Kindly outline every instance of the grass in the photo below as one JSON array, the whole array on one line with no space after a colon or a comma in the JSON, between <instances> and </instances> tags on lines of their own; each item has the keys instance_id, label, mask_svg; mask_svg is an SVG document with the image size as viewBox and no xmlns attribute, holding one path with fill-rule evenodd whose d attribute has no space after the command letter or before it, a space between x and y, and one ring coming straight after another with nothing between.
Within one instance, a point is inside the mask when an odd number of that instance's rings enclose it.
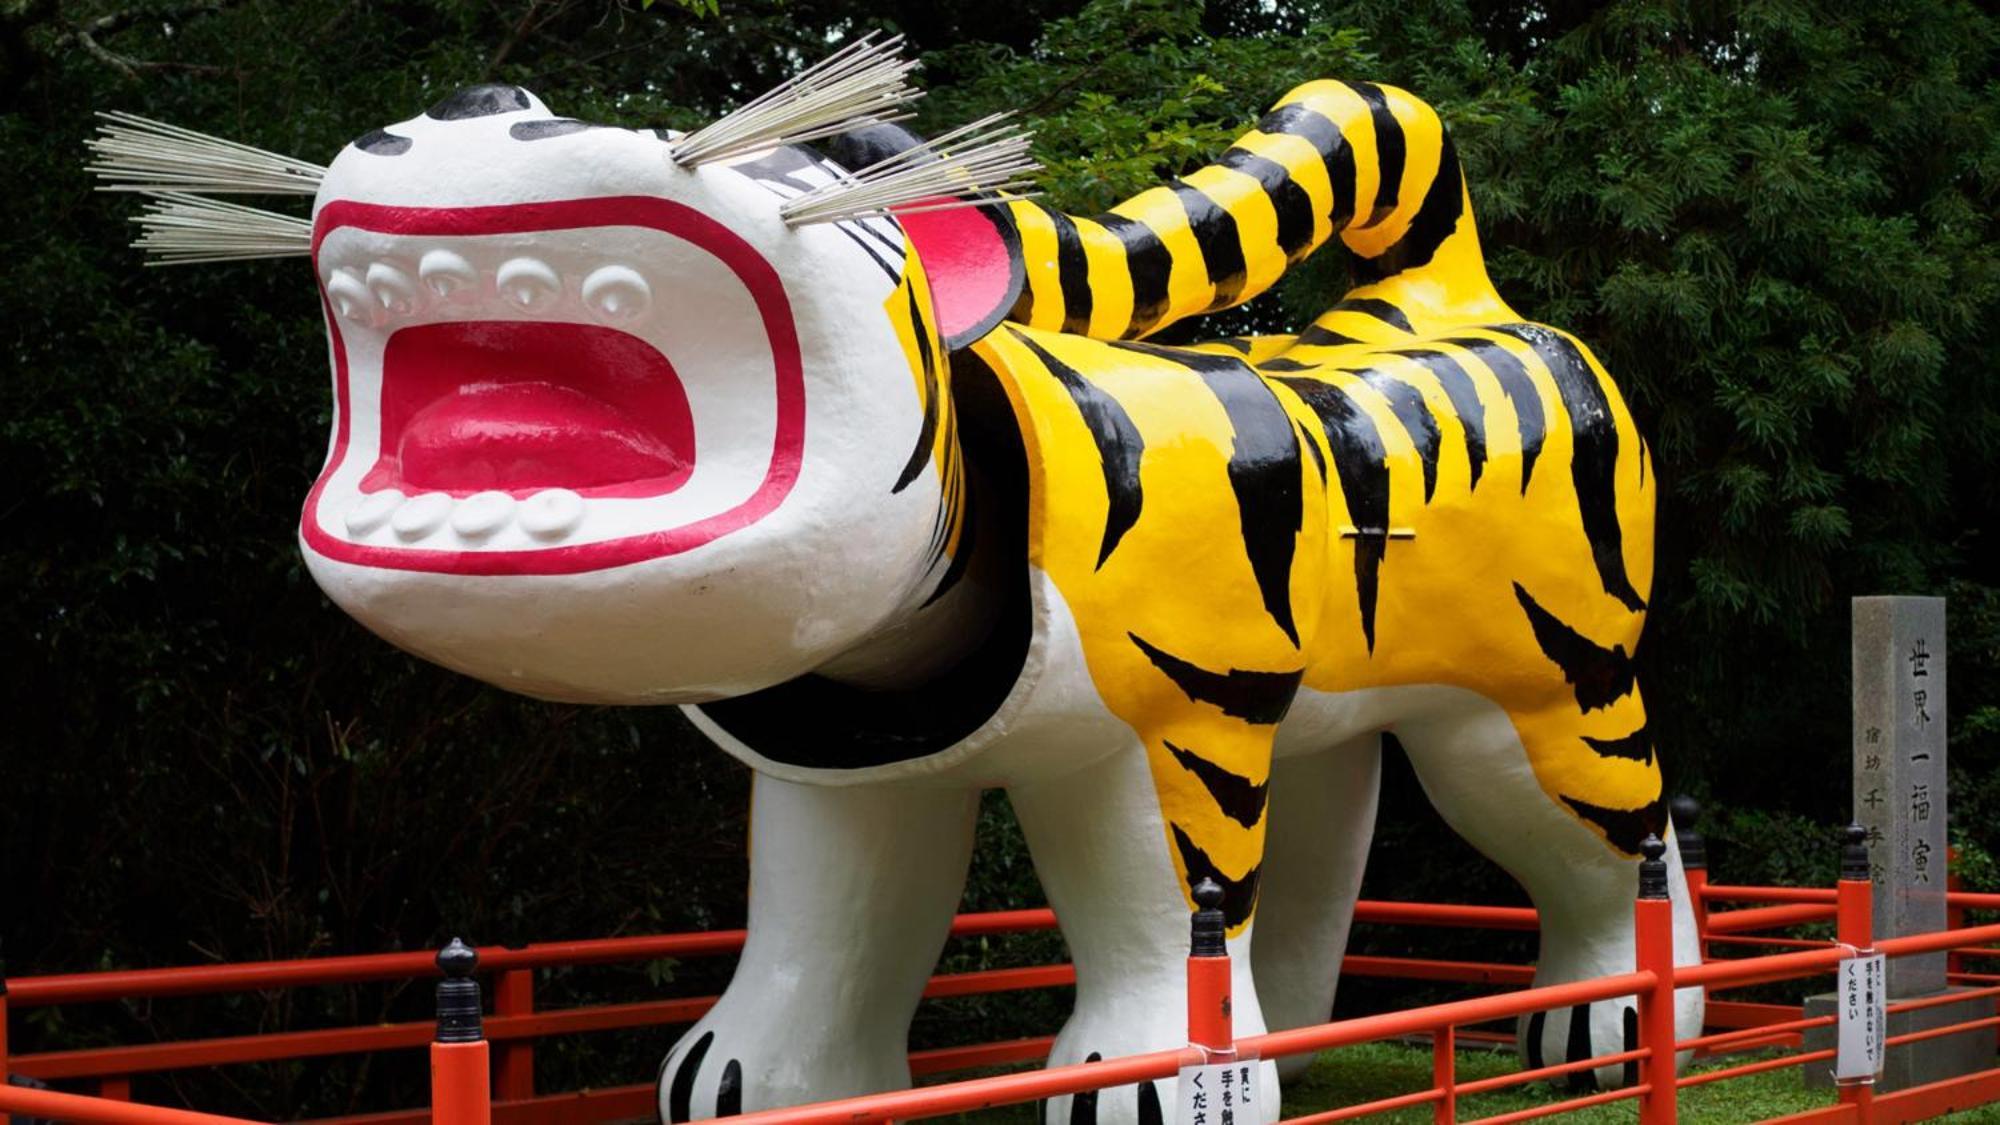
<instances>
[{"instance_id":1,"label":"grass","mask_svg":"<svg viewBox=\"0 0 2000 1125\"><path fill-rule=\"evenodd\" d=\"M1304 1078L1286 1084L1283 1113L1289 1117L1377 1099L1428 1087L1431 1083L1431 1054L1428 1049L1392 1043L1370 1043L1321 1054ZM1681 1090L1678 1101L1680 1125L1740 1125L1829 1105L1836 1101L1832 1090L1805 1090L1798 1068L1780 1069ZM1458 1118L1463 1121L1545 1105L1570 1095L1545 1082L1491 1092L1459 1101ZM1461 1051L1456 1060L1460 1081L1499 1076L1519 1069L1512 1052ZM1636 1120L1636 1103L1628 1101L1581 1109L1551 1119L1576 1125L1628 1125ZM1361 1119L1370 1122L1398 1125L1430 1125L1433 1110L1426 1106ZM1990 1106L1937 1119L1955 1125L2000 1125L2000 1106ZM1696 1063L1695 1072L1732 1066L1770 1055L1742 1054Z\"/></svg>"},{"instance_id":2,"label":"grass","mask_svg":"<svg viewBox=\"0 0 2000 1125\"><path fill-rule=\"evenodd\" d=\"M1428 1048L1394 1043L1370 1043L1320 1054L1304 1077L1284 1084L1283 1117L1290 1118L1417 1091L1431 1086L1431 1053ZM1680 1125L1742 1125L1828 1105L1836 1100L1831 1090L1805 1090L1797 1067L1749 1075L1682 1090L1678 1100ZM1465 1121L1544 1105L1570 1097L1566 1090L1539 1083L1490 1092L1459 1101L1458 1120ZM1456 1067L1461 1082L1513 1073L1519 1067L1512 1052L1477 1050L1459 1052ZM1575 1125L1630 1125L1637 1120L1636 1102L1623 1101L1553 1116L1549 1120ZM1010 1106L952 1119L972 1125L994 1125L1001 1122L1034 1125L1039 1119L1034 1105ZM1358 1119L1375 1125L1430 1125L1433 1110L1426 1105ZM2000 1104L1936 1118L1947 1125L2000 1125ZM1764 1054L1739 1054L1695 1064L1694 1072L1716 1069L1771 1056Z\"/></svg>"}]
</instances>

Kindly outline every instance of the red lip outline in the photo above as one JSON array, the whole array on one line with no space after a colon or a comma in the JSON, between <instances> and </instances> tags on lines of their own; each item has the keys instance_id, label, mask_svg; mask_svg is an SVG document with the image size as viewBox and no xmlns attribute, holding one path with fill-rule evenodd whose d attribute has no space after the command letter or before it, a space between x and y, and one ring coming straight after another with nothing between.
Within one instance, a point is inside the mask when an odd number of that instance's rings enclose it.
<instances>
[{"instance_id":1,"label":"red lip outline","mask_svg":"<svg viewBox=\"0 0 2000 1125\"><path fill-rule=\"evenodd\" d=\"M446 209L394 207L335 200L322 208L315 220L311 251L317 278L320 243L343 226L392 235L447 236L502 234L608 226L646 227L683 239L719 259L747 287L763 322L776 371L776 423L771 464L757 491L734 507L679 527L593 543L531 550L464 551L368 546L344 541L321 528L315 518L327 480L345 460L350 437L349 368L339 320L321 283L336 372L337 425L333 450L306 500L299 529L306 545L325 558L376 568L470 575L543 575L584 573L668 556L699 547L764 517L784 499L796 481L802 456L805 407L802 356L788 299L778 273L748 242L709 215L674 201L645 196L617 196L576 200Z\"/></svg>"}]
</instances>

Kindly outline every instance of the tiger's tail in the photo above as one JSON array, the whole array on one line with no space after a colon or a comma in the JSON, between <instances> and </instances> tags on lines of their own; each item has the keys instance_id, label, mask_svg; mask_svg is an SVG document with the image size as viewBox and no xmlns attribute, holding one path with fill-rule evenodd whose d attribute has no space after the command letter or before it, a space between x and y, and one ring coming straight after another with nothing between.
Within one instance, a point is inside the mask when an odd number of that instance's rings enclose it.
<instances>
[{"instance_id":1,"label":"tiger's tail","mask_svg":"<svg viewBox=\"0 0 2000 1125\"><path fill-rule=\"evenodd\" d=\"M1235 306L1261 293L1336 233L1357 259L1357 276L1364 282L1384 281L1425 269L1439 274L1453 287L1489 291L1463 175L1449 135L1432 107L1404 90L1365 82L1318 80L1296 87L1216 162L1127 199L1092 219L1074 216L1031 202L1012 203L1027 264L1027 285L1009 317L1018 323L1104 339L1145 338L1186 317Z\"/></svg>"}]
</instances>

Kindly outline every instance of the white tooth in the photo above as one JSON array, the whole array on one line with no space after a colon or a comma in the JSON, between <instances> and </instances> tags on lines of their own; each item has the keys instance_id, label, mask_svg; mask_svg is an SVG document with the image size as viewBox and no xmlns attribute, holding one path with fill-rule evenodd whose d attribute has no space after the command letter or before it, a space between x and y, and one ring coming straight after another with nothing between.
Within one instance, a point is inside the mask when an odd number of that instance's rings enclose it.
<instances>
[{"instance_id":1,"label":"white tooth","mask_svg":"<svg viewBox=\"0 0 2000 1125\"><path fill-rule=\"evenodd\" d=\"M375 304L374 297L358 275L352 269L342 268L335 270L326 283L326 290L338 314L344 319L364 324L370 322Z\"/></svg>"},{"instance_id":2,"label":"white tooth","mask_svg":"<svg viewBox=\"0 0 2000 1125\"><path fill-rule=\"evenodd\" d=\"M651 299L650 289L643 276L626 266L606 266L593 271L583 283L581 292L585 301L601 319L609 321L626 321L641 315L649 308Z\"/></svg>"},{"instance_id":3,"label":"white tooth","mask_svg":"<svg viewBox=\"0 0 2000 1125\"><path fill-rule=\"evenodd\" d=\"M391 527L399 537L411 540L419 539L433 532L444 522L452 507L452 499L447 493L435 492L414 497L396 509L391 521Z\"/></svg>"},{"instance_id":4,"label":"white tooth","mask_svg":"<svg viewBox=\"0 0 2000 1125\"><path fill-rule=\"evenodd\" d=\"M581 521L584 511L583 499L575 492L565 489L549 489L538 493L521 502L519 520L521 526L539 538L558 538L574 530Z\"/></svg>"},{"instance_id":5,"label":"white tooth","mask_svg":"<svg viewBox=\"0 0 2000 1125\"><path fill-rule=\"evenodd\" d=\"M349 509L344 518L345 526L353 536L365 536L380 527L403 504L407 497L400 490L391 489L367 495Z\"/></svg>"},{"instance_id":6,"label":"white tooth","mask_svg":"<svg viewBox=\"0 0 2000 1125\"><path fill-rule=\"evenodd\" d=\"M438 297L465 300L477 296L479 275L465 258L448 250L434 249L422 255L418 267L419 275L425 286Z\"/></svg>"},{"instance_id":7,"label":"white tooth","mask_svg":"<svg viewBox=\"0 0 2000 1125\"><path fill-rule=\"evenodd\" d=\"M451 527L462 536L469 538L480 538L490 535L506 524L514 512L516 502L507 493L496 491L484 491L459 501L453 509L450 519Z\"/></svg>"},{"instance_id":8,"label":"white tooth","mask_svg":"<svg viewBox=\"0 0 2000 1125\"><path fill-rule=\"evenodd\" d=\"M366 283L373 296L384 309L397 316L406 316L417 310L419 292L413 280L402 270L386 263L377 262L370 265L366 275Z\"/></svg>"},{"instance_id":9,"label":"white tooth","mask_svg":"<svg viewBox=\"0 0 2000 1125\"><path fill-rule=\"evenodd\" d=\"M561 291L560 277L548 264L533 258L513 258L502 264L497 272L496 280L502 294L522 309L536 309L550 304Z\"/></svg>"}]
</instances>

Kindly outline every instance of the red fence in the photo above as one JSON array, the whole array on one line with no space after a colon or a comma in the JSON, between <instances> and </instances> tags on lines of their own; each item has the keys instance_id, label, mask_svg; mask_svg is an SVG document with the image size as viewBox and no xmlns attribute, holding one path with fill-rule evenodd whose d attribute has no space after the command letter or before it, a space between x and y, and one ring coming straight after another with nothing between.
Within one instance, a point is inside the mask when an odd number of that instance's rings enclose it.
<instances>
[{"instance_id":1,"label":"red fence","mask_svg":"<svg viewBox=\"0 0 2000 1125\"><path fill-rule=\"evenodd\" d=\"M1609 1065L1636 1067L1636 1083L1485 1120L1492 1125L1636 1098L1644 1125L1673 1122L1678 1089L1764 1071L1824 1062L1833 1051L1796 1053L1682 1077L1673 1074L1674 1051L1722 1054L1752 1047L1799 1046L1806 1031L1831 1024L1832 1017L1809 1019L1795 1006L1738 1002L1710 996L1710 1030L1676 1042L1671 996L1678 987L1717 991L1820 975L1869 946L1869 882L1850 878L1831 889L1711 886L1697 861L1687 869L1704 947L1752 945L1755 956L1674 968L1664 876L1636 902L1640 954L1633 974L1517 991L1236 1040L1200 1019L1226 996L1228 973L1190 961L1190 1046L1175 1050L747 1115L745 1125L883 1121L938 1116L1175 1076L1179 1068L1223 1049L1269 1058L1423 1034L1433 1042L1433 1084L1425 1089L1297 1119L1315 1125L1427 1103L1439 1122L1455 1122L1460 1098ZM652 1084L540 1096L534 1088L532 1043L543 1036L691 1022L715 1002L712 996L536 1012L532 974L542 968L731 954L742 947L742 930L481 949L476 964L493 979L494 1009L475 1038L439 1042L438 1027L429 1021L6 1056L5 1019L0 1017L0 1070L46 1079L97 1082L98 1097L0 1086L0 1111L72 1120L161 1125L238 1120L131 1103L130 1077L178 1069L431 1046L434 1107L348 1120L386 1125L432 1120L457 1125L600 1121L653 1115ZM436 976L438 965L429 954L413 953L22 978L0 987L0 1009L144 997L167 997ZM1474 1024L1622 996L1635 998L1641 1016L1637 1048L1472 1082L1457 1080L1455 1048ZM1840 1103L1792 1120L1867 1123L1911 1120L2000 1098L2000 1067L1943 1083L1878 1096L1866 1086L1843 1087ZM1945 932L1883 941L1873 948L1891 957L1952 951L1952 982L1975 987L1952 995L1953 1002L2000 997L2000 974L1965 972L1966 958L2000 956L2000 925L1963 927L1966 910L2000 910L2000 895L1952 893L1953 927ZM1350 955L1343 964L1346 975L1523 986L1533 977L1526 965ZM1357 922L1532 931L1535 912L1523 908L1363 902ZM1051 1040L1044 1037L916 1053L910 1061L917 1075L1045 1059ZM1073 983L1070 965L1048 966L935 976L926 997L977 995ZM961 915L951 931L958 936L1025 932L1055 925L1048 910ZM1749 933L1837 919L1840 943ZM1890 1045L2000 1026L1995 1016L1891 1038ZM440 989L472 982L470 950ZM1912 1010L1931 1002L1915 1000L1890 1010Z\"/></svg>"}]
</instances>

